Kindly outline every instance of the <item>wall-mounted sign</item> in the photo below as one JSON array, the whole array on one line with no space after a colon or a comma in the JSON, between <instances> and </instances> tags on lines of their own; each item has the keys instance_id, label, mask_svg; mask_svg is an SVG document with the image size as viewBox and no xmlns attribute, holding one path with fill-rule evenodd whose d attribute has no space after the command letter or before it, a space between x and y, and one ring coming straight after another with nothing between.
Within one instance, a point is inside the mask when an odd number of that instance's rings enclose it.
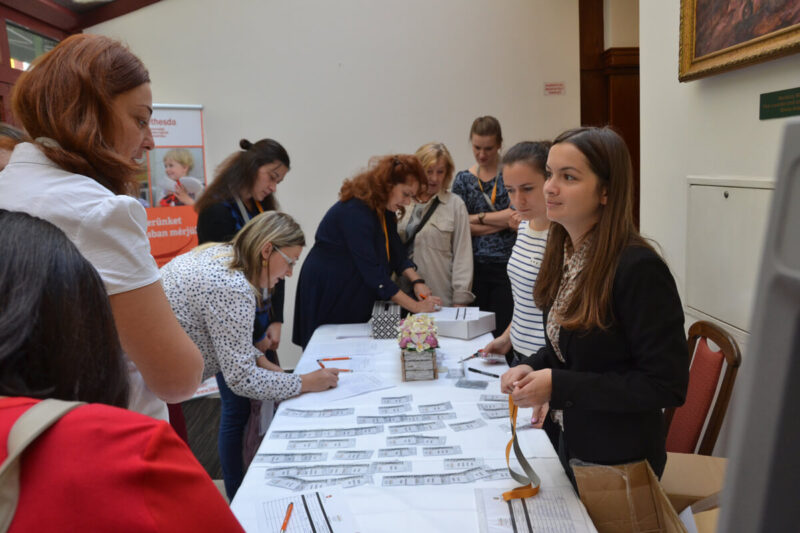
<instances>
[{"instance_id":1,"label":"wall-mounted sign","mask_svg":"<svg viewBox=\"0 0 800 533\"><path fill-rule=\"evenodd\" d=\"M561 95L565 95L566 93L565 82L544 82L544 96Z\"/></svg>"},{"instance_id":2,"label":"wall-mounted sign","mask_svg":"<svg viewBox=\"0 0 800 533\"><path fill-rule=\"evenodd\" d=\"M762 120L787 117L791 116L800 115L800 87L796 88L773 92L760 94L759 118Z\"/></svg>"}]
</instances>

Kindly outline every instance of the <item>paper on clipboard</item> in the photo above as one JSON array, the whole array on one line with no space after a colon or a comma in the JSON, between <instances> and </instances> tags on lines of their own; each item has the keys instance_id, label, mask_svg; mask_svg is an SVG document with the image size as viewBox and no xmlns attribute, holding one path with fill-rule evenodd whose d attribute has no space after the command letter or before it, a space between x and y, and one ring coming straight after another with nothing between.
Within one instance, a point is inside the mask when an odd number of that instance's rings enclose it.
<instances>
[{"instance_id":1,"label":"paper on clipboard","mask_svg":"<svg viewBox=\"0 0 800 533\"><path fill-rule=\"evenodd\" d=\"M320 533L347 532L360 533L354 517L340 489L336 488L331 488L324 490L305 493L277 499L261 501L257 504L259 508L259 531L273 533L280 530L285 518L288 505L293 503L293 510L286 529L286 533L297 533L313 531Z\"/></svg>"}]
</instances>

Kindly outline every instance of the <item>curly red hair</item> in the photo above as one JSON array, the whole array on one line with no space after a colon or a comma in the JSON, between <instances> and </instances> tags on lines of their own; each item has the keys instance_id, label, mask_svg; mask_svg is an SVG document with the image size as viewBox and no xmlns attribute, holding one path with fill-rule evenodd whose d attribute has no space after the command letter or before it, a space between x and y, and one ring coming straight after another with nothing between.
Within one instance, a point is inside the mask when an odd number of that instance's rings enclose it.
<instances>
[{"instance_id":1,"label":"curly red hair","mask_svg":"<svg viewBox=\"0 0 800 533\"><path fill-rule=\"evenodd\" d=\"M427 188L427 178L421 163L414 155L397 154L382 157L373 165L365 171L350 179L345 180L340 190L340 201L346 201L352 198L360 199L370 207L379 213L383 213L392 189L396 185L416 181L420 187L418 192L424 192Z\"/></svg>"}]
</instances>

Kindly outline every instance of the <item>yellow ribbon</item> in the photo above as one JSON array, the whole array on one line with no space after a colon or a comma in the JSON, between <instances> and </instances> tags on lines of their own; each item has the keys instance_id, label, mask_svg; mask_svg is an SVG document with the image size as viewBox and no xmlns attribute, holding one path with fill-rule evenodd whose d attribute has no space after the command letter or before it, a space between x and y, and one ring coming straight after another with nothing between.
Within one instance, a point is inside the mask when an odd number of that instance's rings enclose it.
<instances>
[{"instance_id":1,"label":"yellow ribbon","mask_svg":"<svg viewBox=\"0 0 800 533\"><path fill-rule=\"evenodd\" d=\"M387 226L385 218L385 215L381 213L380 216L385 237L385 242L387 257L387 261L391 262L390 261L390 252L388 232Z\"/></svg>"},{"instance_id":2,"label":"yellow ribbon","mask_svg":"<svg viewBox=\"0 0 800 533\"><path fill-rule=\"evenodd\" d=\"M534 496L539 492L541 482L538 476L522 453L517 437L516 430L516 424L518 408L509 394L509 411L512 436L506 447L505 453L508 470L512 478L525 485L502 494L504 501L508 501L514 499L526 498ZM510 452L513 445L515 454L526 475L519 474L512 469L510 465Z\"/></svg>"}]
</instances>

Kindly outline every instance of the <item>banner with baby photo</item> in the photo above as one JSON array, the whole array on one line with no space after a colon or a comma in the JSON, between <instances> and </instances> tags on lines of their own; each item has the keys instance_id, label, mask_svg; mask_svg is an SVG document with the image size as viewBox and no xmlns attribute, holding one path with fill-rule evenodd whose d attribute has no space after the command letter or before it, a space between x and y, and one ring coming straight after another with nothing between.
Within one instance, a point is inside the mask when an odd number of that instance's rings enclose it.
<instances>
[{"instance_id":1,"label":"banner with baby photo","mask_svg":"<svg viewBox=\"0 0 800 533\"><path fill-rule=\"evenodd\" d=\"M155 146L147 155L146 164L139 178L139 201L147 208L148 220L148 235L151 246L151 253L160 267L174 257L191 249L197 245L196 226L197 216L193 208L194 201L202 193L206 183L202 105L180 105L154 104L150 124Z\"/></svg>"}]
</instances>

